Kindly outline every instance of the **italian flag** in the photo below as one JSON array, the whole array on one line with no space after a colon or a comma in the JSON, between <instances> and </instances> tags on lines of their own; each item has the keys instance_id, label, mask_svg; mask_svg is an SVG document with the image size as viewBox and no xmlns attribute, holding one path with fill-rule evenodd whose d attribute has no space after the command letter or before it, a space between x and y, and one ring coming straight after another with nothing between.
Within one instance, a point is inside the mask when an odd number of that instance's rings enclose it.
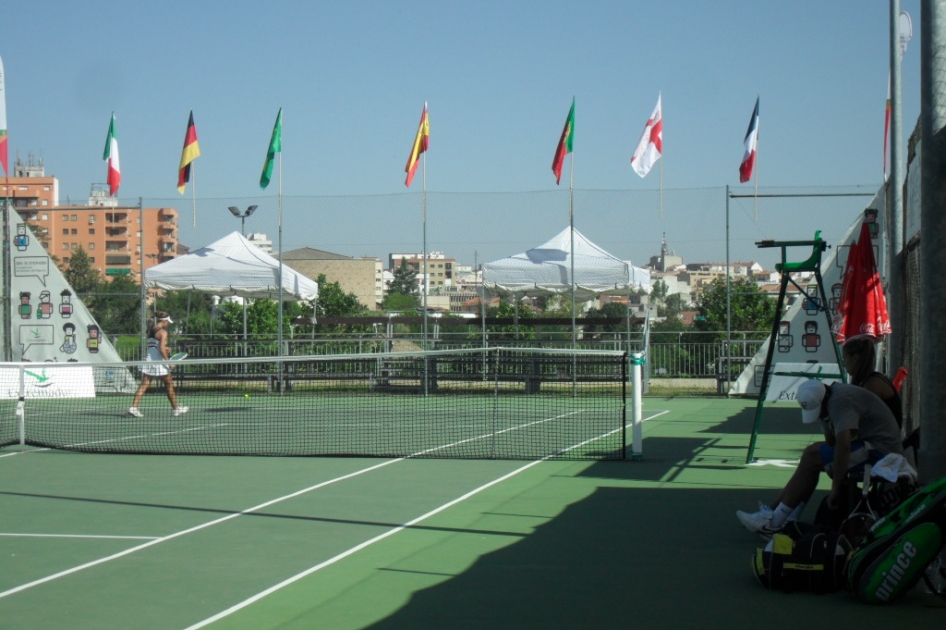
<instances>
[{"instance_id":1,"label":"italian flag","mask_svg":"<svg viewBox=\"0 0 946 630\"><path fill-rule=\"evenodd\" d=\"M121 179L119 155L117 137L115 129L115 116L113 112L111 119L107 139L103 156L103 160L107 161L108 166L107 179L111 196L115 196L116 192L118 191Z\"/></svg>"}]
</instances>

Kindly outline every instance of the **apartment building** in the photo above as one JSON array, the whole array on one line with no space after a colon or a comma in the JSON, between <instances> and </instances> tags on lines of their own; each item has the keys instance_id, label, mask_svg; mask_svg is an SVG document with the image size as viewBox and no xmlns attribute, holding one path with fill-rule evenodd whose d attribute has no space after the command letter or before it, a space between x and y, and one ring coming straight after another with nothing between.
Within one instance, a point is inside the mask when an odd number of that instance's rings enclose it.
<instances>
[{"instance_id":1,"label":"apartment building","mask_svg":"<svg viewBox=\"0 0 946 630\"><path fill-rule=\"evenodd\" d=\"M81 247L89 255L92 265L105 277L124 275L139 277L142 267L147 268L174 258L178 253L178 212L172 208L146 208L119 206L117 199L110 197L104 185L93 185L87 205L70 204L60 205L57 178L45 176L43 164L31 158L25 163L18 159L14 165L14 176L0 184L0 193L7 198L49 254L57 258L62 269L68 268L73 253Z\"/></svg>"},{"instance_id":2,"label":"apartment building","mask_svg":"<svg viewBox=\"0 0 946 630\"><path fill-rule=\"evenodd\" d=\"M402 261L417 272L418 285L422 288L426 285L428 294L441 292L455 286L455 279L454 268L456 264L456 259L448 258L441 252L427 252L427 281L424 283L424 255L420 253L395 253L389 254L389 267L392 271L401 265Z\"/></svg>"},{"instance_id":3,"label":"apartment building","mask_svg":"<svg viewBox=\"0 0 946 630\"><path fill-rule=\"evenodd\" d=\"M356 258L306 247L285 252L282 256L283 263L313 280L324 274L328 282L337 282L344 292L354 294L362 305L371 310L378 310L384 297L384 288L382 263L378 258L366 257Z\"/></svg>"}]
</instances>

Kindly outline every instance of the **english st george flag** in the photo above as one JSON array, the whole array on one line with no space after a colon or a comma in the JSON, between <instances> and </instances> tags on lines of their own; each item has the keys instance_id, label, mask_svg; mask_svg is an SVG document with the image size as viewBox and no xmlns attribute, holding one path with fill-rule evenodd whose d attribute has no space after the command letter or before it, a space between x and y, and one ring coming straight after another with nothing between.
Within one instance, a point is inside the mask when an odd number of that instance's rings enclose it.
<instances>
[{"instance_id":1,"label":"english st george flag","mask_svg":"<svg viewBox=\"0 0 946 630\"><path fill-rule=\"evenodd\" d=\"M646 125L631 160L632 167L641 178L645 177L662 154L662 110L661 95L658 95L658 101L656 107Z\"/></svg>"}]
</instances>

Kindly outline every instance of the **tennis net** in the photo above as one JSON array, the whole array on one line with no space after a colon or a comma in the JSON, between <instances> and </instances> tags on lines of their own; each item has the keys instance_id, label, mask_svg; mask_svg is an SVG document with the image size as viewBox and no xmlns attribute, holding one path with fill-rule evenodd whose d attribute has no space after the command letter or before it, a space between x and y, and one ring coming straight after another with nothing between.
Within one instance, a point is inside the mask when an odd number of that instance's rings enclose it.
<instances>
[{"instance_id":1,"label":"tennis net","mask_svg":"<svg viewBox=\"0 0 946 630\"><path fill-rule=\"evenodd\" d=\"M188 359L171 364L178 402L189 410L174 416L163 383L156 377L138 406L143 417L132 417L128 411L145 363L97 364L0 364L0 446L19 444L94 452L224 455L416 457L526 459L622 459L626 451L626 354L618 352L482 348L462 350L232 359Z\"/></svg>"}]
</instances>

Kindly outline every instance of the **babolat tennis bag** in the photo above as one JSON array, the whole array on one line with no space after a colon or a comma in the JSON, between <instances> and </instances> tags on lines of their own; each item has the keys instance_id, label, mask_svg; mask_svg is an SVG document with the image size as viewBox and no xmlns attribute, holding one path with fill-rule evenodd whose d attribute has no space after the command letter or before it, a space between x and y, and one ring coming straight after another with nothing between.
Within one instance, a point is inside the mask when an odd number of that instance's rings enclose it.
<instances>
[{"instance_id":1,"label":"babolat tennis bag","mask_svg":"<svg viewBox=\"0 0 946 630\"><path fill-rule=\"evenodd\" d=\"M847 569L847 586L860 602L876 604L890 603L903 595L916 584L946 545L946 476L926 486L905 500L891 512L876 522L852 554Z\"/></svg>"},{"instance_id":2,"label":"babolat tennis bag","mask_svg":"<svg viewBox=\"0 0 946 630\"><path fill-rule=\"evenodd\" d=\"M777 534L762 548L757 549L751 564L754 575L763 586L788 592L809 592L822 594L840 590L844 585L844 568L852 548L846 537L841 533L811 530L805 532L795 540L792 536L781 533Z\"/></svg>"}]
</instances>

